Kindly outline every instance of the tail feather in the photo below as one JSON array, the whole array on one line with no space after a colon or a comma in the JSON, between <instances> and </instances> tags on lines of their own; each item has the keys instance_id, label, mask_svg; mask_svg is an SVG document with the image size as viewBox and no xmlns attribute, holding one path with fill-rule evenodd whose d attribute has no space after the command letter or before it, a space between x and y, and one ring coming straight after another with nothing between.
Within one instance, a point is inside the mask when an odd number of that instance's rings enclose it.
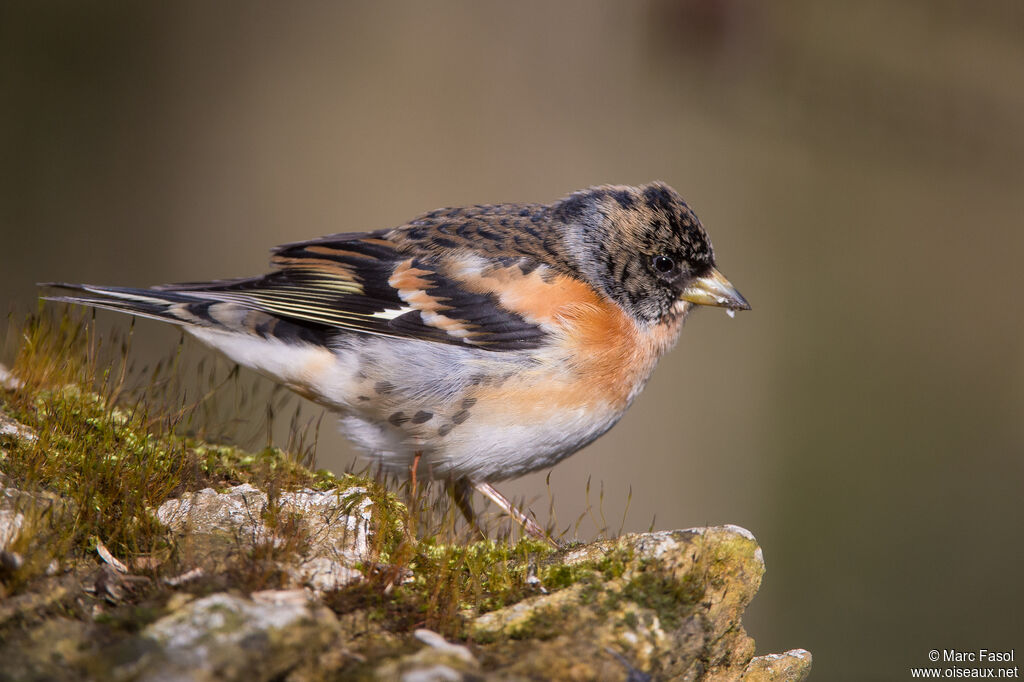
<instances>
[{"instance_id":1,"label":"tail feather","mask_svg":"<svg viewBox=\"0 0 1024 682\"><path fill-rule=\"evenodd\" d=\"M175 293L164 295L144 289L138 289L122 287L102 287L84 284L56 283L44 283L39 286L66 290L73 292L81 292L81 295L42 296L44 300L68 303L106 309L177 324L193 324L197 321L181 314L192 303L196 303L196 298Z\"/></svg>"},{"instance_id":2,"label":"tail feather","mask_svg":"<svg viewBox=\"0 0 1024 682\"><path fill-rule=\"evenodd\" d=\"M240 302L219 300L213 292L97 286L85 284L55 283L44 283L40 286L75 292L71 295L42 296L46 300L100 308L180 325L186 328L202 328L288 340L295 340L327 346L330 329L323 325L288 319L246 306Z\"/></svg>"}]
</instances>

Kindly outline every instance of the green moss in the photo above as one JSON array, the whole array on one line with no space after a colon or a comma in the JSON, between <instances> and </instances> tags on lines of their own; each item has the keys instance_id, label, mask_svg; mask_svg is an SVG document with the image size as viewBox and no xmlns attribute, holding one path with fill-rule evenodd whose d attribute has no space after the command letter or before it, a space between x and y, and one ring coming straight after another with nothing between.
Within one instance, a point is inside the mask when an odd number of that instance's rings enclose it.
<instances>
[{"instance_id":1,"label":"green moss","mask_svg":"<svg viewBox=\"0 0 1024 682\"><path fill-rule=\"evenodd\" d=\"M16 391L0 390L0 408L38 433L35 441L4 437L0 465L11 486L51 505L27 504L25 527L11 548L26 559L15 575L3 577L0 593L12 594L41 586L55 559L62 567L96 570L97 538L135 573L149 577L126 594L124 608L108 610L98 624L120 631L153 619L173 593L187 589L196 594L225 589L252 590L282 586L286 578L279 565L307 543L294 520L270 503L263 520L274 533L270 541L231 553L215 574L175 591L161 582L196 566L185 559L206 550L170 533L155 517L154 510L168 498L209 487L221 489L247 482L265 491L272 503L283 490L303 488L344 491L359 486L367 493L344 498L354 507L368 497L374 505L371 557L361 568L369 580L329 595L327 601L339 615L358 613L385 624L394 633L426 626L455 639L464 638L466 624L476 615L501 608L538 593L534 575L549 593L583 582L585 600L609 610L603 582L622 577L633 555L616 548L594 561L574 566L560 565L547 544L528 538L513 544L490 541L468 542L456 533L452 508L435 505L441 495L415 494L408 504L380 481L361 476L309 470L302 457L271 446L252 452L236 447L205 442L184 434L189 420L173 402L126 397L127 348L103 360L90 327L67 319L38 318L14 333L22 339L13 371L25 384ZM518 630L518 637L552 637L568 614L542 613ZM172 363L153 373L151 381L159 385L174 368Z\"/></svg>"},{"instance_id":2,"label":"green moss","mask_svg":"<svg viewBox=\"0 0 1024 682\"><path fill-rule=\"evenodd\" d=\"M721 538L713 542L705 543L703 550L706 554L703 560L707 569L718 568L724 569L710 571L716 576L714 584L717 588L724 583L726 574L737 569L753 571L759 573L763 571L763 565L754 559L754 554L757 548L756 542L740 535L735 535L730 538Z\"/></svg>"},{"instance_id":3,"label":"green moss","mask_svg":"<svg viewBox=\"0 0 1024 682\"><path fill-rule=\"evenodd\" d=\"M23 536L41 532L48 541L22 548L29 554L49 551L50 559L73 557L95 549L94 537L100 537L115 555L128 556L157 552L167 548L167 534L151 510L180 487L187 460L183 442L151 434L141 428L142 414L131 415L108 406L100 397L72 385L54 389L39 390L30 401L3 399L3 407L38 434L35 440L23 440L9 446L2 467L14 487L34 494L55 493L63 503L37 519L32 529L23 529ZM40 560L29 563L38 568Z\"/></svg>"},{"instance_id":4,"label":"green moss","mask_svg":"<svg viewBox=\"0 0 1024 682\"><path fill-rule=\"evenodd\" d=\"M541 578L542 583L548 591L555 591L563 589L578 582L585 577L594 575L594 571L592 567L584 565L567 565L557 563L546 566L542 571Z\"/></svg>"},{"instance_id":5,"label":"green moss","mask_svg":"<svg viewBox=\"0 0 1024 682\"><path fill-rule=\"evenodd\" d=\"M207 443L179 433L186 420L183 409L166 400L128 399L124 384L128 371L128 345L106 344L105 360L102 341L94 338L90 325L65 317L57 319L41 316L6 331L21 342L12 370L23 384L16 390L0 390L0 408L38 434L34 440L3 436L0 468L8 485L23 492L25 524L9 549L23 557L21 568L6 577L0 589L9 593L23 590L54 566L68 566L87 557L94 559L97 538L118 558L154 578L177 572L175 540L156 518L153 510L170 497L209 487L221 488L248 482L275 496L278 491L307 487L323 490L362 487L367 495L346 497L353 506L368 496L374 502L376 552L384 558L399 541L408 515L403 504L379 482L363 477L308 470L299 457L270 446L254 453L235 447ZM267 518L288 540L288 519ZM148 380L156 386L166 381L157 371ZM286 549L300 546L296 539ZM160 371L173 372L169 364Z\"/></svg>"},{"instance_id":6,"label":"green moss","mask_svg":"<svg viewBox=\"0 0 1024 682\"><path fill-rule=\"evenodd\" d=\"M623 576L626 570L634 558L634 553L632 549L627 547L617 546L607 553L595 564L595 568L608 580L618 579Z\"/></svg>"},{"instance_id":7,"label":"green moss","mask_svg":"<svg viewBox=\"0 0 1024 682\"><path fill-rule=\"evenodd\" d=\"M600 598L605 594L604 585L596 573L591 573L584 578L580 589L579 600L582 605L598 605Z\"/></svg>"},{"instance_id":8,"label":"green moss","mask_svg":"<svg viewBox=\"0 0 1024 682\"><path fill-rule=\"evenodd\" d=\"M623 596L622 592L609 590L605 592L604 597L600 604L599 613L602 615L606 615L615 611L621 606L623 600Z\"/></svg>"},{"instance_id":9,"label":"green moss","mask_svg":"<svg viewBox=\"0 0 1024 682\"><path fill-rule=\"evenodd\" d=\"M581 582L588 583L594 583L618 579L624 574L633 556L632 550L626 547L616 546L603 554L599 559L571 564L558 563L557 557L552 557L552 562L542 568L539 575L541 582L548 591L557 591Z\"/></svg>"},{"instance_id":10,"label":"green moss","mask_svg":"<svg viewBox=\"0 0 1024 682\"><path fill-rule=\"evenodd\" d=\"M105 625L126 633L134 633L139 631L147 625L166 615L166 610L163 606L151 603L137 605L133 604L125 605L99 613L92 619L96 624Z\"/></svg>"},{"instance_id":11,"label":"green moss","mask_svg":"<svg viewBox=\"0 0 1024 682\"><path fill-rule=\"evenodd\" d=\"M679 579L672 578L668 571L660 570L653 564L644 568L630 579L624 586L621 594L623 598L654 611L667 628L677 628L683 619L693 612L704 595L703 581L693 571Z\"/></svg>"},{"instance_id":12,"label":"green moss","mask_svg":"<svg viewBox=\"0 0 1024 682\"><path fill-rule=\"evenodd\" d=\"M420 623L455 638L462 638L468 617L504 607L537 592L528 581L531 566L553 551L545 544L526 538L514 545L488 540L469 543L440 542L436 534L421 538L408 538L395 550L394 557L404 557L413 578L395 591L395 599L401 602L405 610L413 610L422 615Z\"/></svg>"},{"instance_id":13,"label":"green moss","mask_svg":"<svg viewBox=\"0 0 1024 682\"><path fill-rule=\"evenodd\" d=\"M538 640L542 641L554 638L565 632L567 622L569 622L573 615L567 607L547 607L535 609L526 620L510 627L507 632L509 638L515 640Z\"/></svg>"}]
</instances>

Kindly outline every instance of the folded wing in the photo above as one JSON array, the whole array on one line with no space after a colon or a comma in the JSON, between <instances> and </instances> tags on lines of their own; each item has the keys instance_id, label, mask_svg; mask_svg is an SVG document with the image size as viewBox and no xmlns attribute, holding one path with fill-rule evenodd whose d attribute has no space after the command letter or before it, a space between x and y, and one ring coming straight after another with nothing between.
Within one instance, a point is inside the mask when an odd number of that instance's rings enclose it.
<instances>
[{"instance_id":1,"label":"folded wing","mask_svg":"<svg viewBox=\"0 0 1024 682\"><path fill-rule=\"evenodd\" d=\"M278 247L273 256L274 271L264 276L244 279L180 284L145 289L135 289L81 285L54 285L81 292L73 296L59 296L57 300L103 307L184 324L198 324L276 336L296 336L326 344L334 333L345 331L416 339L502 351L537 348L546 334L538 324L503 306L492 292L468 290L464 282L446 271L435 257L402 251L382 233L365 233L330 237Z\"/></svg>"}]
</instances>

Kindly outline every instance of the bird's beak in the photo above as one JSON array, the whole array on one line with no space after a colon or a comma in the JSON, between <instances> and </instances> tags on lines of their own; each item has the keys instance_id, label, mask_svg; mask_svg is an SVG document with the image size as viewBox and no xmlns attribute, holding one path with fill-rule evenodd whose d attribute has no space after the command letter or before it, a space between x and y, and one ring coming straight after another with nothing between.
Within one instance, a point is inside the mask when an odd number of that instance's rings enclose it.
<instances>
[{"instance_id":1,"label":"bird's beak","mask_svg":"<svg viewBox=\"0 0 1024 682\"><path fill-rule=\"evenodd\" d=\"M749 310L751 307L747 301L723 275L716 269L712 268L709 273L692 281L680 294L680 299L699 305L722 307L734 310Z\"/></svg>"}]
</instances>

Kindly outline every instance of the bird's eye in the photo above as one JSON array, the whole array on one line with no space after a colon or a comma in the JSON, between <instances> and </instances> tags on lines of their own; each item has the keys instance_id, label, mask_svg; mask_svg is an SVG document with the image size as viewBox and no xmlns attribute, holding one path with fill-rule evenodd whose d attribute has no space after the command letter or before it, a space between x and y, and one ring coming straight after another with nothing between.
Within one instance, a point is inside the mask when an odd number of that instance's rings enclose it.
<instances>
[{"instance_id":1,"label":"bird's eye","mask_svg":"<svg viewBox=\"0 0 1024 682\"><path fill-rule=\"evenodd\" d=\"M675 267L675 262L671 257L664 255L658 255L653 258L652 263L655 270L662 274L669 274Z\"/></svg>"}]
</instances>

